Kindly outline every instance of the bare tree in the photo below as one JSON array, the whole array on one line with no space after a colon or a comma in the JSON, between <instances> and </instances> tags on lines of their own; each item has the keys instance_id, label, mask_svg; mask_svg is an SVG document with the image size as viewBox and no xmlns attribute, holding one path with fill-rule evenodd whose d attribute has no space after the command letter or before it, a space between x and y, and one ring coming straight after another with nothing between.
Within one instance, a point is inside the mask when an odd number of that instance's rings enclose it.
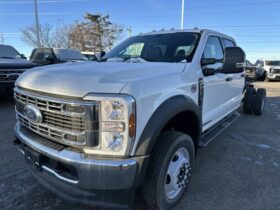
<instances>
[{"instance_id":1,"label":"bare tree","mask_svg":"<svg viewBox=\"0 0 280 210\"><path fill-rule=\"evenodd\" d=\"M52 45L52 33L53 26L49 24L39 25L40 44L40 46L38 46L36 34L36 28L35 24L34 24L26 26L24 29L20 30L22 31L22 40L31 46L36 47L51 47Z\"/></svg>"},{"instance_id":2,"label":"bare tree","mask_svg":"<svg viewBox=\"0 0 280 210\"><path fill-rule=\"evenodd\" d=\"M43 47L54 48L52 47L63 48L70 48L77 49L81 51L87 51L100 52L104 51L111 50L116 42L120 38L123 33L123 27L117 24L110 21L108 15L104 16L100 14L95 14L87 13L85 16L85 21L80 22L76 22L70 25L57 24L55 28L49 24L39 25L39 33L41 42L39 46L38 46L37 41L36 32L36 28L34 24L25 27L22 31L22 40L28 44L34 47Z\"/></svg>"},{"instance_id":3,"label":"bare tree","mask_svg":"<svg viewBox=\"0 0 280 210\"><path fill-rule=\"evenodd\" d=\"M108 50L112 50L111 49L115 43L120 37L122 35L123 29L119 24L113 23L109 20L109 15L94 14L88 13L85 16L86 20L87 21L83 23L87 36L87 42L89 50L102 52L103 51Z\"/></svg>"}]
</instances>

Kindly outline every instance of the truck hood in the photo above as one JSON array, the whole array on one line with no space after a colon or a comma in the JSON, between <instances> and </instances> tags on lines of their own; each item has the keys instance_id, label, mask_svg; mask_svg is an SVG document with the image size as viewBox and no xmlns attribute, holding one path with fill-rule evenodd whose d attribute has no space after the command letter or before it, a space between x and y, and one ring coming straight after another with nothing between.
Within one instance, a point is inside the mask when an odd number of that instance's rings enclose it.
<instances>
[{"instance_id":1,"label":"truck hood","mask_svg":"<svg viewBox=\"0 0 280 210\"><path fill-rule=\"evenodd\" d=\"M27 60L23 59L12 59L0 58L0 69L28 69L35 66L34 65L34 64Z\"/></svg>"},{"instance_id":2,"label":"truck hood","mask_svg":"<svg viewBox=\"0 0 280 210\"><path fill-rule=\"evenodd\" d=\"M184 63L153 63L149 62L145 63L135 63L113 62L84 62L82 63L68 63L34 68L22 74L16 82L16 86L23 88L51 94L55 94L67 96L82 97L91 92L98 93L120 93L122 89L127 83L154 78L156 80L163 76L167 76L173 74L183 71L186 64Z\"/></svg>"}]
</instances>

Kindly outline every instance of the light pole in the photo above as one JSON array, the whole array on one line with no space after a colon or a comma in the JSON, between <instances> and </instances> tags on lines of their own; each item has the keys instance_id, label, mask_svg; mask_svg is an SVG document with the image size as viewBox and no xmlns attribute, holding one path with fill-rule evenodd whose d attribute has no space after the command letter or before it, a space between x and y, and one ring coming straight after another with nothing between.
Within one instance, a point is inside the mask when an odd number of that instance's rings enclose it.
<instances>
[{"instance_id":1,"label":"light pole","mask_svg":"<svg viewBox=\"0 0 280 210\"><path fill-rule=\"evenodd\" d=\"M185 4L185 0L182 0L182 5L181 18L181 30L184 29L184 14Z\"/></svg>"},{"instance_id":2,"label":"light pole","mask_svg":"<svg viewBox=\"0 0 280 210\"><path fill-rule=\"evenodd\" d=\"M3 33L0 33L1 35L1 43L4 44L4 37Z\"/></svg>"},{"instance_id":3,"label":"light pole","mask_svg":"<svg viewBox=\"0 0 280 210\"><path fill-rule=\"evenodd\" d=\"M40 37L39 30L39 25L38 10L38 5L37 0L34 0L35 12L36 29L37 42L37 46L40 47L41 47Z\"/></svg>"}]
</instances>

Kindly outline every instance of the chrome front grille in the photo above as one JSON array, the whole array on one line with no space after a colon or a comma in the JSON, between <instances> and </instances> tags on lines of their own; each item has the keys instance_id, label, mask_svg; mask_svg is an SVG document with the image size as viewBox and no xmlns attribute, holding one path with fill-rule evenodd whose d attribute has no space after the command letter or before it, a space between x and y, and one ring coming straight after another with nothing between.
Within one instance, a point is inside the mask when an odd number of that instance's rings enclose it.
<instances>
[{"instance_id":1,"label":"chrome front grille","mask_svg":"<svg viewBox=\"0 0 280 210\"><path fill-rule=\"evenodd\" d=\"M99 115L96 114L97 106L95 102L90 103L88 102L72 100L63 100L35 94L16 88L15 91L15 95L17 118L20 123L25 127L37 134L52 140L63 144L75 146L92 145L97 141L91 138L96 135L93 134L97 119L94 119ZM32 105L39 109L42 116L42 119L40 123L34 123L25 116L25 110L26 105Z\"/></svg>"},{"instance_id":2,"label":"chrome front grille","mask_svg":"<svg viewBox=\"0 0 280 210\"><path fill-rule=\"evenodd\" d=\"M271 69L271 73L280 74L280 69Z\"/></svg>"},{"instance_id":3,"label":"chrome front grille","mask_svg":"<svg viewBox=\"0 0 280 210\"><path fill-rule=\"evenodd\" d=\"M50 128L47 126L38 125L31 122L21 115L19 114L18 113L17 118L20 123L34 132L38 134L40 134L44 136L50 137L51 139L63 141L63 137L64 133L62 132L60 132Z\"/></svg>"},{"instance_id":4,"label":"chrome front grille","mask_svg":"<svg viewBox=\"0 0 280 210\"><path fill-rule=\"evenodd\" d=\"M0 82L15 82L15 81L20 75L23 71L24 70L0 70Z\"/></svg>"}]
</instances>

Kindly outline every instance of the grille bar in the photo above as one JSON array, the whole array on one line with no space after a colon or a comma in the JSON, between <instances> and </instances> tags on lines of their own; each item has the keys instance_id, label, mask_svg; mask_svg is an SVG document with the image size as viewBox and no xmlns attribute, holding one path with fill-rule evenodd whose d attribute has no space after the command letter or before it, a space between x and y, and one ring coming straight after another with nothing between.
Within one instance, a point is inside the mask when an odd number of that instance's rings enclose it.
<instances>
[{"instance_id":1,"label":"grille bar","mask_svg":"<svg viewBox=\"0 0 280 210\"><path fill-rule=\"evenodd\" d=\"M86 139L88 133L87 128L90 128L94 121L93 117L97 115L93 113L95 111L94 106L96 106L95 102L90 103L81 101L68 101L62 100L31 94L28 92L22 91L15 87L15 94L16 106L17 118L20 123L27 128L35 133L47 138L66 145L75 146L80 146L88 144L86 143L92 144L91 139ZM25 106L31 104L36 107L41 112L42 116L42 121L38 123L31 122L25 115L24 110ZM78 112L71 112L68 110L73 110ZM65 112L65 105L68 108ZM70 140L69 135L72 136Z\"/></svg>"}]
</instances>

